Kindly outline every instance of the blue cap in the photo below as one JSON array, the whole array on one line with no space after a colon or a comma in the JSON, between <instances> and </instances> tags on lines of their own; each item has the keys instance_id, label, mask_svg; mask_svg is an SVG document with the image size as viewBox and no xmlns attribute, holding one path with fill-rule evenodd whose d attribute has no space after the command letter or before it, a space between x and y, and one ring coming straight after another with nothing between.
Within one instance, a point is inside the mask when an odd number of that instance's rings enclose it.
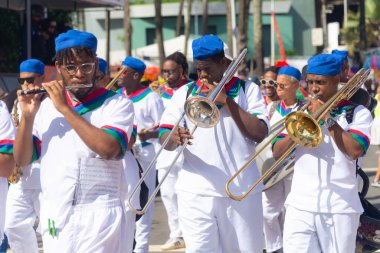
<instances>
[{"instance_id":1,"label":"blue cap","mask_svg":"<svg viewBox=\"0 0 380 253\"><path fill-rule=\"evenodd\" d=\"M290 66L283 66L285 67L281 67L277 75L285 75L290 76L296 78L299 82L301 79L301 73L297 68Z\"/></svg>"},{"instance_id":2,"label":"blue cap","mask_svg":"<svg viewBox=\"0 0 380 253\"><path fill-rule=\"evenodd\" d=\"M214 35L206 35L197 39L192 41L193 59L196 60L205 60L210 58L213 56L221 53L224 52L224 46L223 42L218 36Z\"/></svg>"},{"instance_id":3,"label":"blue cap","mask_svg":"<svg viewBox=\"0 0 380 253\"><path fill-rule=\"evenodd\" d=\"M136 58L129 56L128 55L122 63L123 66L125 66L129 67L138 72L143 75L146 68L146 65L140 60Z\"/></svg>"},{"instance_id":4,"label":"blue cap","mask_svg":"<svg viewBox=\"0 0 380 253\"><path fill-rule=\"evenodd\" d=\"M346 50L340 50L334 49L336 50L332 50L332 54L338 56L342 57L343 58L345 59L343 60L347 60L348 58L348 51Z\"/></svg>"},{"instance_id":5,"label":"blue cap","mask_svg":"<svg viewBox=\"0 0 380 253\"><path fill-rule=\"evenodd\" d=\"M340 74L342 66L342 63L341 58L331 54L319 54L315 56L308 59L308 67L306 73L308 74L312 74L330 76L334 76Z\"/></svg>"},{"instance_id":6,"label":"blue cap","mask_svg":"<svg viewBox=\"0 0 380 253\"><path fill-rule=\"evenodd\" d=\"M59 34L57 38L55 40L55 48L56 52L58 52L63 49L75 47L82 46L86 47L90 49L94 52L96 52L97 46L97 39L93 34L86 32L75 30L70 30L66 32Z\"/></svg>"},{"instance_id":7,"label":"blue cap","mask_svg":"<svg viewBox=\"0 0 380 253\"><path fill-rule=\"evenodd\" d=\"M45 66L44 63L39 60L35 59L30 59L23 61L20 65L20 73L25 72L35 73L40 75L44 75L44 70Z\"/></svg>"},{"instance_id":8,"label":"blue cap","mask_svg":"<svg viewBox=\"0 0 380 253\"><path fill-rule=\"evenodd\" d=\"M98 70L101 71L105 76L106 74L108 65L107 61L106 61L103 59L99 57L98 58Z\"/></svg>"}]
</instances>

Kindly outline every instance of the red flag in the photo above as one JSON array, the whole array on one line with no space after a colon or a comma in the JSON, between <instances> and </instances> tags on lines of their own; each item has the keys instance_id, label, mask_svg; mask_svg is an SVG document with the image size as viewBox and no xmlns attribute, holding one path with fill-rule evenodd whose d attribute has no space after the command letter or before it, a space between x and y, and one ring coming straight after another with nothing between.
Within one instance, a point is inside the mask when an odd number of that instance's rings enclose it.
<instances>
[{"instance_id":1,"label":"red flag","mask_svg":"<svg viewBox=\"0 0 380 253\"><path fill-rule=\"evenodd\" d=\"M272 14L272 19L274 23L274 27L276 32L276 34L278 41L279 49L281 58L283 62L286 62L286 54L283 45L281 36L279 30L275 15L274 11L272 11L271 16Z\"/></svg>"}]
</instances>

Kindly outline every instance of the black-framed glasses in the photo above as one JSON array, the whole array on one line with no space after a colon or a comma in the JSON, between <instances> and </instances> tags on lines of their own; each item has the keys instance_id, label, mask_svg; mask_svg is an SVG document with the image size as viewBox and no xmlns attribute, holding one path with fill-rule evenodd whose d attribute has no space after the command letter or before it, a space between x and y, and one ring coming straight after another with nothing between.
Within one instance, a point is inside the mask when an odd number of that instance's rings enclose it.
<instances>
[{"instance_id":1,"label":"black-framed glasses","mask_svg":"<svg viewBox=\"0 0 380 253\"><path fill-rule=\"evenodd\" d=\"M25 83L25 82L29 84L33 84L34 83L35 77L30 77L26 78L18 78L18 83L21 85Z\"/></svg>"},{"instance_id":2,"label":"black-framed glasses","mask_svg":"<svg viewBox=\"0 0 380 253\"><path fill-rule=\"evenodd\" d=\"M166 74L171 75L174 73L175 73L175 72L177 68L172 69L168 70L162 69L161 73L162 71L162 74Z\"/></svg>"},{"instance_id":3,"label":"black-framed glasses","mask_svg":"<svg viewBox=\"0 0 380 253\"><path fill-rule=\"evenodd\" d=\"M69 75L75 75L79 68L81 72L81 73L85 74L89 74L93 71L95 64L96 63L82 63L84 64L76 65L62 65L62 68L66 70L67 71Z\"/></svg>"},{"instance_id":4,"label":"black-framed glasses","mask_svg":"<svg viewBox=\"0 0 380 253\"><path fill-rule=\"evenodd\" d=\"M271 80L261 79L260 82L260 84L264 86L277 87L277 82L275 80Z\"/></svg>"},{"instance_id":5,"label":"black-framed glasses","mask_svg":"<svg viewBox=\"0 0 380 253\"><path fill-rule=\"evenodd\" d=\"M318 85L322 85L322 84L326 83L326 80L320 80L306 79L305 81L307 85L312 85L314 83Z\"/></svg>"}]
</instances>

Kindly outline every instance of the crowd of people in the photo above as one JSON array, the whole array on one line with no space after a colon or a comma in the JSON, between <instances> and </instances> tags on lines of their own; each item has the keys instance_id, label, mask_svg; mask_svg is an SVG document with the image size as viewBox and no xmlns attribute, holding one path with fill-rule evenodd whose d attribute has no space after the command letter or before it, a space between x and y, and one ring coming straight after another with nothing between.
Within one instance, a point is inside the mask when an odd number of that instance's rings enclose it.
<instances>
[{"instance_id":1,"label":"crowd of people","mask_svg":"<svg viewBox=\"0 0 380 253\"><path fill-rule=\"evenodd\" d=\"M198 79L190 81L188 61L182 53L178 52L168 56L161 67L162 82L154 81L147 86L144 77L146 66L142 60L129 56L122 62L116 84L110 81L107 61L97 57L97 39L92 33L70 30L59 35L54 42L54 61L60 80L44 80L44 63L39 59L29 59L21 62L19 79L20 89L9 107L0 101L0 240L5 232L12 252L39 252L33 224L38 216L44 252L148 252L154 205L150 205L144 215L136 214L135 210L141 210L156 187L156 175L162 184L160 190L162 200L167 212L170 235L162 250L185 248L188 253L233 252L262 252L353 253L360 215L363 211L358 195L357 160L364 156L369 147L373 117L367 105L370 95L360 101L348 100L336 101L333 110L320 116L318 124L322 134L319 145L311 148L298 145L287 130L280 131L265 154L269 159L277 160L291 151L295 171L269 188L262 182L242 201L231 200L225 189L226 183L235 173L253 155L258 144L265 141L273 126L302 108L312 116L348 82L348 52L339 50L311 57L303 71L285 63L267 68L258 83L234 76L228 79L213 102L219 119L214 127L197 127L192 114L186 114L184 106L190 98L208 96L220 83L226 72L234 62L222 40L217 35L205 35L192 42L193 59ZM235 195L244 194L260 176L260 169L254 161L230 184L229 190ZM198 107L196 113L206 125L211 120L206 108ZM167 143L155 162L154 159L163 142ZM131 193L137 189L139 194L130 201ZM142 175L146 178L140 187L137 183ZM305 125L302 131L308 131L311 126ZM8 190L7 177L12 183ZM180 153L182 145L188 146Z\"/></svg>"}]
</instances>

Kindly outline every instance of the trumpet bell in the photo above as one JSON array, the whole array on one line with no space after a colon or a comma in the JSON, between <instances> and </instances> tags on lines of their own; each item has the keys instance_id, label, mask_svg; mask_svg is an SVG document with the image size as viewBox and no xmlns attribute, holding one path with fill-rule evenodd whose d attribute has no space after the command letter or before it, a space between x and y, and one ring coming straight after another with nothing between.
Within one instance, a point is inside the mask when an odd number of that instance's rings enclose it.
<instances>
[{"instance_id":1,"label":"trumpet bell","mask_svg":"<svg viewBox=\"0 0 380 253\"><path fill-rule=\"evenodd\" d=\"M188 99L185 104L185 112L189 120L195 125L199 127L206 128L211 128L215 126L219 122L220 114L219 110L215 104L211 101L205 97L196 96Z\"/></svg>"},{"instance_id":2,"label":"trumpet bell","mask_svg":"<svg viewBox=\"0 0 380 253\"><path fill-rule=\"evenodd\" d=\"M322 141L322 136L323 136L321 128L315 119L311 116L303 112L296 111L291 113L290 113L286 119L285 123L288 134L291 139L298 144L304 147L308 148L317 147Z\"/></svg>"}]
</instances>

